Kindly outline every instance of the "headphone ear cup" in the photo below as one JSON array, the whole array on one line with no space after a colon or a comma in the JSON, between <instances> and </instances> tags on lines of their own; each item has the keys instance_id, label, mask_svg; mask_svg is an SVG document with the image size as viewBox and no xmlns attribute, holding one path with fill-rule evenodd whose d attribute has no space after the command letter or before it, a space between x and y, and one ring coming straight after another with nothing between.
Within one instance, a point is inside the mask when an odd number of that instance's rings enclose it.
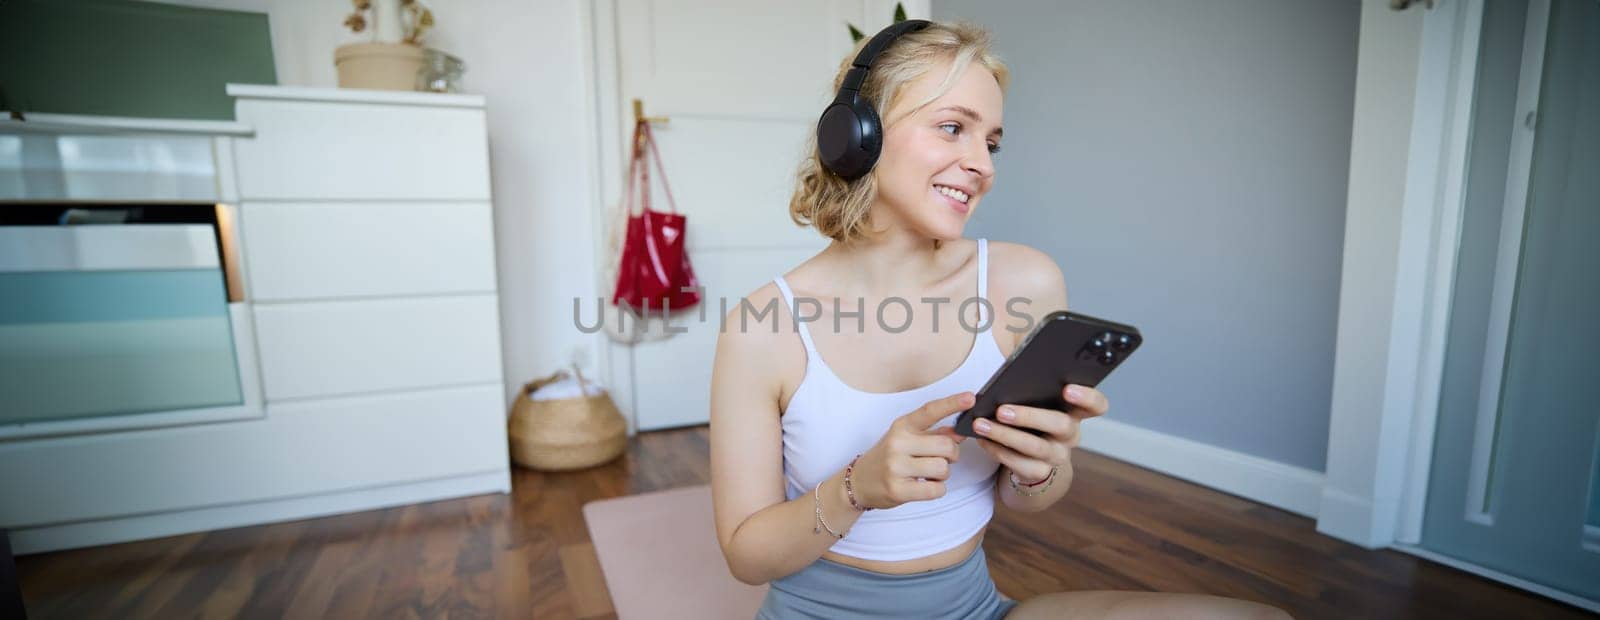
<instances>
[{"instance_id":1,"label":"headphone ear cup","mask_svg":"<svg viewBox=\"0 0 1600 620\"><path fill-rule=\"evenodd\" d=\"M859 165L856 160L861 147L860 123L852 106L843 102L835 102L826 109L820 118L817 127L817 145L819 157L826 168L837 175L846 178L853 178L848 174Z\"/></svg>"},{"instance_id":2,"label":"headphone ear cup","mask_svg":"<svg viewBox=\"0 0 1600 620\"><path fill-rule=\"evenodd\" d=\"M886 27L865 44L841 80L836 98L825 110L818 122L816 136L819 158L824 166L836 175L848 180L859 179L873 168L881 153L883 128L880 117L870 101L862 98L860 90L867 81L867 73L875 58L903 34L930 27L933 23L926 20L903 20Z\"/></svg>"},{"instance_id":3,"label":"headphone ear cup","mask_svg":"<svg viewBox=\"0 0 1600 620\"><path fill-rule=\"evenodd\" d=\"M859 119L860 135L860 149L863 159L857 177L865 175L873 168L881 153L883 132L881 120L873 105L869 102L858 97L852 103Z\"/></svg>"},{"instance_id":4,"label":"headphone ear cup","mask_svg":"<svg viewBox=\"0 0 1600 620\"><path fill-rule=\"evenodd\" d=\"M857 97L848 102L835 102L828 107L819 120L817 130L817 146L822 163L833 173L847 180L859 178L871 170L881 152L882 136L881 122L877 113L870 103Z\"/></svg>"}]
</instances>

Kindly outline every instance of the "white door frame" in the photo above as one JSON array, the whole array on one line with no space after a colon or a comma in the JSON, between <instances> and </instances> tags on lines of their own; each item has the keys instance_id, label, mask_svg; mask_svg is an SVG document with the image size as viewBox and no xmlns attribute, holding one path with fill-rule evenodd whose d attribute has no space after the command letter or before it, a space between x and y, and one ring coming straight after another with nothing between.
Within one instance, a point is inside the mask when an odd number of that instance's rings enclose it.
<instances>
[{"instance_id":1,"label":"white door frame","mask_svg":"<svg viewBox=\"0 0 1600 620\"><path fill-rule=\"evenodd\" d=\"M1341 316L1340 329L1388 335L1380 351L1338 351L1339 356L1383 365L1381 373L1336 372L1326 480L1317 530L1365 547L1376 548L1417 540L1431 459L1464 199L1473 95L1484 0L1444 2L1424 12L1415 78L1404 188L1397 228L1398 246L1388 274L1361 274L1360 280L1346 276L1342 299L1371 295L1392 301L1376 322ZM1371 402L1372 393L1382 394L1376 416L1341 410L1337 404ZM1392 289L1351 287L1352 282L1386 282L1392 274ZM1346 253L1365 251L1358 240L1353 244L1347 230ZM1358 307L1360 302L1341 301L1341 314ZM1373 10L1382 3L1366 2L1363 11ZM1404 18L1383 8L1387 17ZM1353 161L1352 174L1360 169Z\"/></svg>"},{"instance_id":2,"label":"white door frame","mask_svg":"<svg viewBox=\"0 0 1600 620\"><path fill-rule=\"evenodd\" d=\"M1463 213L1484 0L1441 3L1424 14L1417 69L1394 273L1392 303L1387 312L1388 339L1380 360L1386 366L1377 383L1356 379L1335 381L1335 401L1345 397L1357 402L1359 392L1382 390L1381 411L1353 434L1370 441L1329 441L1328 471L1371 471L1370 493L1361 494L1327 485L1318 526L1320 531L1370 548L1396 546L1402 549L1420 542L1438 414ZM1513 138L1500 249L1494 295L1498 306L1509 300L1514 279L1532 147L1531 136L1521 131ZM1518 114L1537 103L1542 54L1529 53L1535 47L1542 51L1550 0L1531 0L1517 106ZM1498 401L1501 366L1487 359L1506 338L1506 321L1491 321L1483 375L1485 400L1491 405Z\"/></svg>"},{"instance_id":3,"label":"white door frame","mask_svg":"<svg viewBox=\"0 0 1600 620\"><path fill-rule=\"evenodd\" d=\"M1436 429L1466 194L1471 131L1484 6L1482 0L1462 2L1444 3L1425 17L1422 54L1420 58L1410 157L1414 165L1408 168L1404 224L1402 228L1401 271L1411 277L1404 281L1397 279L1396 307L1400 310L1402 286L1417 286L1420 299L1410 299L1403 315L1398 313L1390 351L1415 343L1416 354L1391 355L1391 361L1412 361L1416 373L1392 375L1384 404L1394 404L1402 414L1409 408L1411 431L1404 460L1391 464L1380 460L1380 476L1385 465L1396 468L1403 479L1393 542L1412 543L1420 542Z\"/></svg>"},{"instance_id":4,"label":"white door frame","mask_svg":"<svg viewBox=\"0 0 1600 620\"><path fill-rule=\"evenodd\" d=\"M585 156L592 157L597 171L591 193L596 209L591 212L591 225L597 241L593 257L597 266L604 266L609 259L607 216L611 206L621 199L621 185L625 164L623 160L624 129L632 126L631 111L621 100L617 0L595 0L581 3L579 26L583 33L585 48L584 81L593 99L584 122L587 128ZM612 342L602 329L593 335L600 377L628 421L628 435L635 435L638 427L634 388L635 365L632 346ZM902 0L908 15L919 18L931 14L931 0ZM890 16L896 0L865 0L866 10ZM600 282L596 290L609 297L615 282ZM597 267L596 274L603 274L605 269Z\"/></svg>"},{"instance_id":5,"label":"white door frame","mask_svg":"<svg viewBox=\"0 0 1600 620\"><path fill-rule=\"evenodd\" d=\"M592 104L585 106L585 142L596 171L590 191L592 199L591 224L595 245L592 258L596 266L595 273L603 278L609 257L607 216L620 197L623 167L621 150L624 107L620 101L616 0L596 0L580 3L579 15L584 47L584 78ZM633 391L631 347L617 345L601 330L592 335L597 356L596 364L599 377L624 415L630 436L636 433L637 425ZM615 282L598 282L596 290L608 299Z\"/></svg>"}]
</instances>

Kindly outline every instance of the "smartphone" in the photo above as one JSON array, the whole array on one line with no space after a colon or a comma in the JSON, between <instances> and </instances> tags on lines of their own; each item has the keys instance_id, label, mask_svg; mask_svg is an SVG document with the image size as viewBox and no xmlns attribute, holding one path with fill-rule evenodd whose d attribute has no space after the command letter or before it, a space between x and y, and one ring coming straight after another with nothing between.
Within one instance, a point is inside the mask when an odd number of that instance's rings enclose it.
<instances>
[{"instance_id":1,"label":"smartphone","mask_svg":"<svg viewBox=\"0 0 1600 620\"><path fill-rule=\"evenodd\" d=\"M955 425L956 432L966 437L980 437L971 427L977 418L994 419L999 405L1012 404L1065 411L1073 408L1063 397L1063 389L1068 383L1095 387L1138 348L1143 341L1139 330L1132 326L1067 311L1056 311L1046 316L976 395L975 406L959 415ZM1019 427L1039 436L1043 431Z\"/></svg>"}]
</instances>

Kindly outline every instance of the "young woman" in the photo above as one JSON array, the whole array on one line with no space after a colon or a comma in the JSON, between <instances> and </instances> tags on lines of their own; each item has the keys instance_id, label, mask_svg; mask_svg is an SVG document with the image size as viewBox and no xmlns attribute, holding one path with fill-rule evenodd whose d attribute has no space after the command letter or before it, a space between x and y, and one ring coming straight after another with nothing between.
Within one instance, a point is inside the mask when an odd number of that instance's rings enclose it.
<instances>
[{"instance_id":1,"label":"young woman","mask_svg":"<svg viewBox=\"0 0 1600 620\"><path fill-rule=\"evenodd\" d=\"M1080 421L1108 411L1107 397L1091 387L1063 386L1070 412L1015 406L971 440L952 431L955 414L972 405L973 395L1045 314L1068 306L1062 272L1048 255L1022 245L963 239L963 228L995 181L994 154L999 151L1007 69L989 49L987 33L970 25L934 23L892 38L872 60L860 93L880 114L883 126L881 154L867 174L854 178L839 176L816 148L802 165L790 216L833 240L823 251L750 294L728 316L716 351L711 404L712 488L718 537L730 570L742 583L771 585L760 618L1287 617L1275 607L1213 596L1133 592L1062 592L1017 602L999 595L987 568L981 540L997 503L1022 513L1043 511L1068 493ZM834 82L838 90L857 53L851 53Z\"/></svg>"}]
</instances>

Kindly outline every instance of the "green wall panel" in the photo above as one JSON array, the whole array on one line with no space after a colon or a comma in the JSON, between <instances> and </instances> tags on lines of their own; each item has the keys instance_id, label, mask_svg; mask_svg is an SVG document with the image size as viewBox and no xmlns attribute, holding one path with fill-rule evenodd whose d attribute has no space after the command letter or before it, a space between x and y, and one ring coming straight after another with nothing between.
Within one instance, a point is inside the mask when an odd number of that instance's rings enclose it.
<instances>
[{"instance_id":1,"label":"green wall panel","mask_svg":"<svg viewBox=\"0 0 1600 620\"><path fill-rule=\"evenodd\" d=\"M226 83L276 84L267 15L258 13L203 9L125 0L0 0L0 88L5 99L0 108L37 112L143 117L232 120L234 105L223 89Z\"/></svg>"}]
</instances>

